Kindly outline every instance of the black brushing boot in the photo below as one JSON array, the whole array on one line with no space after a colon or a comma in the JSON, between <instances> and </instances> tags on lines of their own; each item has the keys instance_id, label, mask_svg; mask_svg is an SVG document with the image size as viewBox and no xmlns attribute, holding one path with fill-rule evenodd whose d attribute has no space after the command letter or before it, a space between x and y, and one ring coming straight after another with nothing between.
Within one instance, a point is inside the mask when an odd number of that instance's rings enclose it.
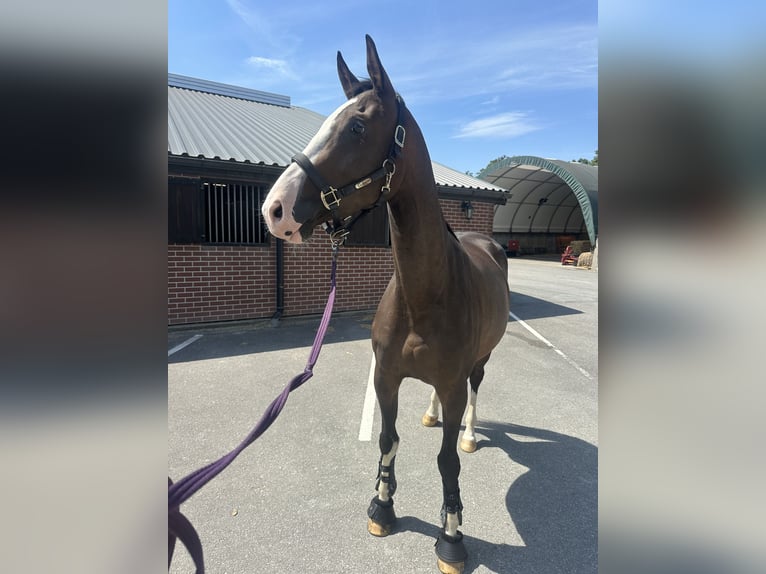
<instances>
[{"instance_id":1,"label":"black brushing boot","mask_svg":"<svg viewBox=\"0 0 766 574\"><path fill-rule=\"evenodd\" d=\"M459 530L455 537L448 536L443 530L435 543L435 549L437 556L437 564L441 573L446 574L461 574L464 570L464 564L467 557L467 552L463 543L463 535Z\"/></svg>"},{"instance_id":2,"label":"black brushing boot","mask_svg":"<svg viewBox=\"0 0 766 574\"><path fill-rule=\"evenodd\" d=\"M368 508L368 530L373 536L383 537L389 535L396 518L393 506L394 502L392 498L385 502L381 501L376 495L372 500Z\"/></svg>"},{"instance_id":3,"label":"black brushing boot","mask_svg":"<svg viewBox=\"0 0 766 574\"><path fill-rule=\"evenodd\" d=\"M447 514L457 515L458 525L462 523L462 514L463 506L460 497L459 490L445 494L441 515L443 527L439 537L436 542L435 549L437 556L437 563L439 570L442 574L463 574L467 552L463 543L463 534L458 530L454 537L446 534Z\"/></svg>"}]
</instances>

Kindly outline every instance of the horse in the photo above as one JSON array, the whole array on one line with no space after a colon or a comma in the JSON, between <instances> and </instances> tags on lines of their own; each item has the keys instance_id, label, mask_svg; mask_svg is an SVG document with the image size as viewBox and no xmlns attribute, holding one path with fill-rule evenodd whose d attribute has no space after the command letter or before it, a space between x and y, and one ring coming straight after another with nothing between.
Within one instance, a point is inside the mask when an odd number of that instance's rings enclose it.
<instances>
[{"instance_id":1,"label":"horse","mask_svg":"<svg viewBox=\"0 0 766 574\"><path fill-rule=\"evenodd\" d=\"M456 233L447 225L440 207L430 158L423 134L384 70L373 40L366 35L368 79L359 80L349 69L339 51L337 55L338 76L347 99L325 121L303 151L297 155L271 188L263 203L262 214L272 235L294 244L308 240L316 228L323 224L337 243L363 213L382 204L387 205L394 272L380 301L372 324L371 339L375 359L374 386L381 413L380 454L374 496L368 508L368 531L375 536L389 535L396 519L392 500L396 490L395 459L400 442L396 427L399 387L405 377L417 378L433 387L430 404L421 421L425 426L435 426L441 404L444 432L437 461L443 484L442 523L436 547L438 569L445 574L462 573L467 555L460 530L463 506L459 487L460 460L457 445L464 411L466 424L460 445L462 451L475 452L476 398L491 352L504 336L509 314L507 259L503 248L488 236L474 232ZM336 188L326 182L344 183Z\"/></svg>"}]
</instances>

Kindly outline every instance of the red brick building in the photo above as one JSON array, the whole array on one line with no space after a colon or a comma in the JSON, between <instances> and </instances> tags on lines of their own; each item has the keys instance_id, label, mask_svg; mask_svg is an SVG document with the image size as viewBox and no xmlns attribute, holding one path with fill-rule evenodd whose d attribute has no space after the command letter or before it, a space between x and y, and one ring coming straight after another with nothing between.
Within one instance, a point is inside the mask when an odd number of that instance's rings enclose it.
<instances>
[{"instance_id":1,"label":"red brick building","mask_svg":"<svg viewBox=\"0 0 766 574\"><path fill-rule=\"evenodd\" d=\"M328 239L320 231L306 244L295 246L270 237L260 216L260 204L273 183L290 162L292 154L303 149L324 120L324 116L291 105L288 97L169 74L168 93L168 320L170 325L321 313L329 290L330 250ZM361 221L339 254L336 310L374 310L393 272L386 210L381 208ZM434 173L444 217L456 231L473 230L491 235L495 209L507 200L503 189L460 173L434 162Z\"/></svg>"}]
</instances>

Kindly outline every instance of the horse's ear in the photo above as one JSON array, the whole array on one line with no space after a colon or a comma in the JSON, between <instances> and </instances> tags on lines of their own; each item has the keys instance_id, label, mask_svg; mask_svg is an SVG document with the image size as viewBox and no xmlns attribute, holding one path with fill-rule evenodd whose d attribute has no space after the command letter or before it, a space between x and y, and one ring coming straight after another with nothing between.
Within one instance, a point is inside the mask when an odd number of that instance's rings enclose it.
<instances>
[{"instance_id":1,"label":"horse's ear","mask_svg":"<svg viewBox=\"0 0 766 574\"><path fill-rule=\"evenodd\" d=\"M350 100L358 91L359 81L353 73L349 69L342 56L340 51L337 52L337 63L338 75L345 94Z\"/></svg>"},{"instance_id":2,"label":"horse's ear","mask_svg":"<svg viewBox=\"0 0 766 574\"><path fill-rule=\"evenodd\" d=\"M366 34L367 54L367 66L369 75L373 85L374 90L380 95L390 94L393 95L394 91L392 84L380 61L374 42L370 36Z\"/></svg>"}]
</instances>

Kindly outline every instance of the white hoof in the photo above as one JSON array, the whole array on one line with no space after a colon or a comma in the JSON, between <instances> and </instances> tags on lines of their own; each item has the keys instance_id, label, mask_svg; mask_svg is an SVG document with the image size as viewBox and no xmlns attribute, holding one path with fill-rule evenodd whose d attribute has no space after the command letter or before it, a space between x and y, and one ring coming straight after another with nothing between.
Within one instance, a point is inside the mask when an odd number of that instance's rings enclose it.
<instances>
[{"instance_id":1,"label":"white hoof","mask_svg":"<svg viewBox=\"0 0 766 574\"><path fill-rule=\"evenodd\" d=\"M477 449L477 444L476 440L462 439L459 445L461 450L467 453L474 453Z\"/></svg>"}]
</instances>

